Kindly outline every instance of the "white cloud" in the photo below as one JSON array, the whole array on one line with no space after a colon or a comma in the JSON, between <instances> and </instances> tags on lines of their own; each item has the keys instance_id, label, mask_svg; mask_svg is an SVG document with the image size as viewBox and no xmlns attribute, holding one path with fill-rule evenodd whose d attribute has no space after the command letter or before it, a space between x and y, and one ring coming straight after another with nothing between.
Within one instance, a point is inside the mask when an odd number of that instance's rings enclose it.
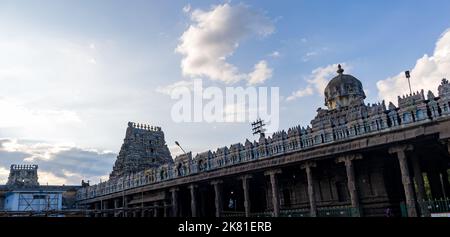
<instances>
[{"instance_id":1,"label":"white cloud","mask_svg":"<svg viewBox=\"0 0 450 237\"><path fill-rule=\"evenodd\" d=\"M0 116L0 128L15 127L44 128L48 129L54 126L59 126L64 125L81 123L81 119L76 112L68 110L61 110L41 109L29 108L16 100L0 98L0 111L2 111L2 116Z\"/></svg>"},{"instance_id":2,"label":"white cloud","mask_svg":"<svg viewBox=\"0 0 450 237\"><path fill-rule=\"evenodd\" d=\"M434 50L433 55L429 56L426 54L417 60L415 65L411 72L411 78L410 78L412 90L417 91L424 89L425 91L430 90L436 93L438 85L442 79L450 76L450 29L447 29L438 40ZM404 75L404 71L397 75L377 82L378 94L379 99L383 99L390 102L397 103L397 96L409 93L409 89L407 80Z\"/></svg>"},{"instance_id":3,"label":"white cloud","mask_svg":"<svg viewBox=\"0 0 450 237\"><path fill-rule=\"evenodd\" d=\"M183 55L181 66L183 75L191 77L207 77L212 80L216 80L228 83L234 83L243 80L251 80L252 73L241 73L237 67L231 63L227 62L227 58L231 56L239 46L241 41L253 35L266 36L274 32L274 28L273 23L265 16L262 13L254 11L242 4L234 6L226 3L222 5L218 5L207 11L197 9L192 11L190 15L192 23L180 38L180 42L176 49L177 52ZM268 78L258 78L258 81L263 81ZM258 67L259 62L254 68ZM266 76L269 74L260 74Z\"/></svg>"},{"instance_id":4,"label":"white cloud","mask_svg":"<svg viewBox=\"0 0 450 237\"><path fill-rule=\"evenodd\" d=\"M307 62L322 55L327 51L328 51L328 47L320 47L322 48L318 48L311 50L313 51L306 52L302 58L302 61Z\"/></svg>"},{"instance_id":5,"label":"white cloud","mask_svg":"<svg viewBox=\"0 0 450 237\"><path fill-rule=\"evenodd\" d=\"M183 81L178 81L172 84L165 86L159 86L156 88L156 92L163 93L161 94L171 95L171 93L174 89L181 88L185 88L192 89L194 84L193 81L189 81L181 80Z\"/></svg>"},{"instance_id":6,"label":"white cloud","mask_svg":"<svg viewBox=\"0 0 450 237\"><path fill-rule=\"evenodd\" d=\"M9 174L9 170L3 167L0 167L0 184L5 184L7 182Z\"/></svg>"},{"instance_id":7,"label":"white cloud","mask_svg":"<svg viewBox=\"0 0 450 237\"><path fill-rule=\"evenodd\" d=\"M248 85L252 85L261 84L265 82L268 79L272 77L272 72L274 71L270 68L268 66L266 61L263 60L261 61L255 65L254 70L253 72L249 74Z\"/></svg>"},{"instance_id":8,"label":"white cloud","mask_svg":"<svg viewBox=\"0 0 450 237\"><path fill-rule=\"evenodd\" d=\"M82 179L87 180L97 181L101 178L106 179L110 171L115 160L116 154L108 151L101 151L94 149L79 148L74 144L56 144L7 138L5 139L0 139L0 157L5 158L0 160L0 180L0 184L5 182L9 173L8 167L12 164L36 164L39 166L38 173L40 184L58 185L65 184L79 184Z\"/></svg>"},{"instance_id":9,"label":"white cloud","mask_svg":"<svg viewBox=\"0 0 450 237\"><path fill-rule=\"evenodd\" d=\"M303 62L307 62L311 60L311 59L319 54L319 53L315 51L310 51L312 52L307 52L302 58L302 60Z\"/></svg>"},{"instance_id":10,"label":"white cloud","mask_svg":"<svg viewBox=\"0 0 450 237\"><path fill-rule=\"evenodd\" d=\"M73 141L82 146L96 146L106 149L114 150L120 146L123 129L127 121L139 118L148 118L148 108L155 106L157 93L147 93L160 84L148 76L157 74L150 68L158 62L150 63L152 56L141 56L129 50L128 45L122 45L110 39L88 39L71 35L55 35L55 32L37 32L25 26L6 27L0 21L0 28L6 31L0 38L0 98L0 137L13 137L56 142ZM162 114L157 114L155 120L166 117Z\"/></svg>"},{"instance_id":11,"label":"white cloud","mask_svg":"<svg viewBox=\"0 0 450 237\"><path fill-rule=\"evenodd\" d=\"M173 158L175 158L177 156L184 154L184 152L176 145L169 145L168 148Z\"/></svg>"},{"instance_id":12,"label":"white cloud","mask_svg":"<svg viewBox=\"0 0 450 237\"><path fill-rule=\"evenodd\" d=\"M312 86L308 85L306 88L298 90L292 93L293 94L285 99L288 101L294 100L294 99L303 97L313 95L314 93L314 88L313 90Z\"/></svg>"},{"instance_id":13,"label":"white cloud","mask_svg":"<svg viewBox=\"0 0 450 237\"><path fill-rule=\"evenodd\" d=\"M50 172L40 171L38 168L38 181L40 185L60 185L68 183L66 178L59 177ZM81 181L80 182L81 184Z\"/></svg>"},{"instance_id":14,"label":"white cloud","mask_svg":"<svg viewBox=\"0 0 450 237\"><path fill-rule=\"evenodd\" d=\"M182 10L183 10L184 13L187 13L191 11L191 5L189 4L185 6L184 6Z\"/></svg>"},{"instance_id":15,"label":"white cloud","mask_svg":"<svg viewBox=\"0 0 450 237\"><path fill-rule=\"evenodd\" d=\"M8 131L8 136L47 139L59 139L67 136L70 127L78 129L84 121L79 111L71 106L83 100L88 100L88 96L80 97L83 92L92 96L96 94L87 92L97 86L93 79L98 75L98 63L96 59L99 53L91 48L95 47L93 43L72 41L59 38L48 38L44 35L29 35L25 34L21 37L0 37L0 85L0 111L2 111L0 118L0 132L4 137Z\"/></svg>"},{"instance_id":16,"label":"white cloud","mask_svg":"<svg viewBox=\"0 0 450 237\"><path fill-rule=\"evenodd\" d=\"M317 55L318 53L314 51L310 52L309 52L304 55L308 57Z\"/></svg>"},{"instance_id":17,"label":"white cloud","mask_svg":"<svg viewBox=\"0 0 450 237\"><path fill-rule=\"evenodd\" d=\"M281 56L280 52L279 51L275 51L273 52L268 56L275 58L277 58Z\"/></svg>"},{"instance_id":18,"label":"white cloud","mask_svg":"<svg viewBox=\"0 0 450 237\"><path fill-rule=\"evenodd\" d=\"M330 79L331 79L336 75L336 71L338 67L338 64L333 64L324 67L320 67L313 70L310 75L306 78L307 86L292 93L290 96L285 99L288 101L296 100L295 99L316 94L323 96L324 90L328 83ZM346 63L341 63L342 67L349 71L349 68Z\"/></svg>"},{"instance_id":19,"label":"white cloud","mask_svg":"<svg viewBox=\"0 0 450 237\"><path fill-rule=\"evenodd\" d=\"M72 144L53 144L38 142L31 144L27 144L19 143L18 139L9 139L2 142L1 150L8 152L14 152L28 154L28 156L24 158L24 161L31 162L39 160L51 160L54 155L60 152L70 150L75 146Z\"/></svg>"}]
</instances>

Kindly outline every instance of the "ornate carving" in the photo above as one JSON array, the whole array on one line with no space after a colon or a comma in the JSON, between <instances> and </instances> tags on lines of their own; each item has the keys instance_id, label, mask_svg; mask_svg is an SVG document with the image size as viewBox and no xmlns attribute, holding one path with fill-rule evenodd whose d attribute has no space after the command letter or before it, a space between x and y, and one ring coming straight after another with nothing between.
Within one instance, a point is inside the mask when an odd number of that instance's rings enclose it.
<instances>
[{"instance_id":1,"label":"ornate carving","mask_svg":"<svg viewBox=\"0 0 450 237\"><path fill-rule=\"evenodd\" d=\"M165 164L172 163L172 158L164 139L164 133L157 127L129 122L124 141L112 171L109 178L116 178L127 174L134 173L148 169L158 167Z\"/></svg>"}]
</instances>

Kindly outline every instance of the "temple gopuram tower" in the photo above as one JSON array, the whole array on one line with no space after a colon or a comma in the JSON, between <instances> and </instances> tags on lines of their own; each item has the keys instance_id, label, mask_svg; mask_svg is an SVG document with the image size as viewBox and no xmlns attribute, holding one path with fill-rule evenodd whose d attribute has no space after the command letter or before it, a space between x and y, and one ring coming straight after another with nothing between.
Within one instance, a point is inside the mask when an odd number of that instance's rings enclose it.
<instances>
[{"instance_id":1,"label":"temple gopuram tower","mask_svg":"<svg viewBox=\"0 0 450 237\"><path fill-rule=\"evenodd\" d=\"M12 187L34 187L39 186L38 180L38 176L37 172L38 166L36 165L20 165L14 164L10 166L10 171L7 183L6 185Z\"/></svg>"},{"instance_id":2,"label":"temple gopuram tower","mask_svg":"<svg viewBox=\"0 0 450 237\"><path fill-rule=\"evenodd\" d=\"M160 127L157 127L144 124L137 124L129 121L124 141L110 176L110 180L123 175L137 172L151 168L160 166L167 163L173 163L172 157L165 141L164 134Z\"/></svg>"}]
</instances>

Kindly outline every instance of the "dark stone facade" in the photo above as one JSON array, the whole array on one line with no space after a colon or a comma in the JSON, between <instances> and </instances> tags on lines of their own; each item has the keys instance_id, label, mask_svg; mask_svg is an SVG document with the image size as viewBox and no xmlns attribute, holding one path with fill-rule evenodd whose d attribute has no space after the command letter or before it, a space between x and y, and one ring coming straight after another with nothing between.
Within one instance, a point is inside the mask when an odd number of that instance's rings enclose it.
<instances>
[{"instance_id":1,"label":"dark stone facade","mask_svg":"<svg viewBox=\"0 0 450 237\"><path fill-rule=\"evenodd\" d=\"M391 103L386 107L384 102L365 105L364 94L354 94L341 91L338 99L346 102L326 109L319 109L317 115L306 128L299 126L275 133L270 137L261 136L258 141L241 143L198 154L194 157L189 153L176 157L174 161L78 190L78 204L104 216L229 216L237 215L250 216L377 216L391 215L428 216L428 210L422 205L425 200L450 196L450 187L448 176L450 165L450 84L444 78L438 89L438 97L428 91L426 99L423 91L404 96L398 98L398 107ZM352 76L350 81L359 88L358 80ZM425 185L429 185L432 193L425 193ZM341 89L356 90L345 86Z\"/></svg>"}]
</instances>

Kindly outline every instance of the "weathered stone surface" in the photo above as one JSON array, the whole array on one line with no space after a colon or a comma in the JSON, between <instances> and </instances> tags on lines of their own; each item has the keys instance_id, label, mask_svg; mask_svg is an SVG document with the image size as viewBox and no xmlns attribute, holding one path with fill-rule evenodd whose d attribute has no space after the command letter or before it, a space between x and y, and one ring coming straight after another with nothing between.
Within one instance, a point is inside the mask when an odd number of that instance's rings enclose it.
<instances>
[{"instance_id":1,"label":"weathered stone surface","mask_svg":"<svg viewBox=\"0 0 450 237\"><path fill-rule=\"evenodd\" d=\"M164 134L160 128L147 125L133 123L129 122L124 141L110 176L110 178L114 178L128 174L137 172L151 168L157 167L169 163L174 163L164 138Z\"/></svg>"}]
</instances>

